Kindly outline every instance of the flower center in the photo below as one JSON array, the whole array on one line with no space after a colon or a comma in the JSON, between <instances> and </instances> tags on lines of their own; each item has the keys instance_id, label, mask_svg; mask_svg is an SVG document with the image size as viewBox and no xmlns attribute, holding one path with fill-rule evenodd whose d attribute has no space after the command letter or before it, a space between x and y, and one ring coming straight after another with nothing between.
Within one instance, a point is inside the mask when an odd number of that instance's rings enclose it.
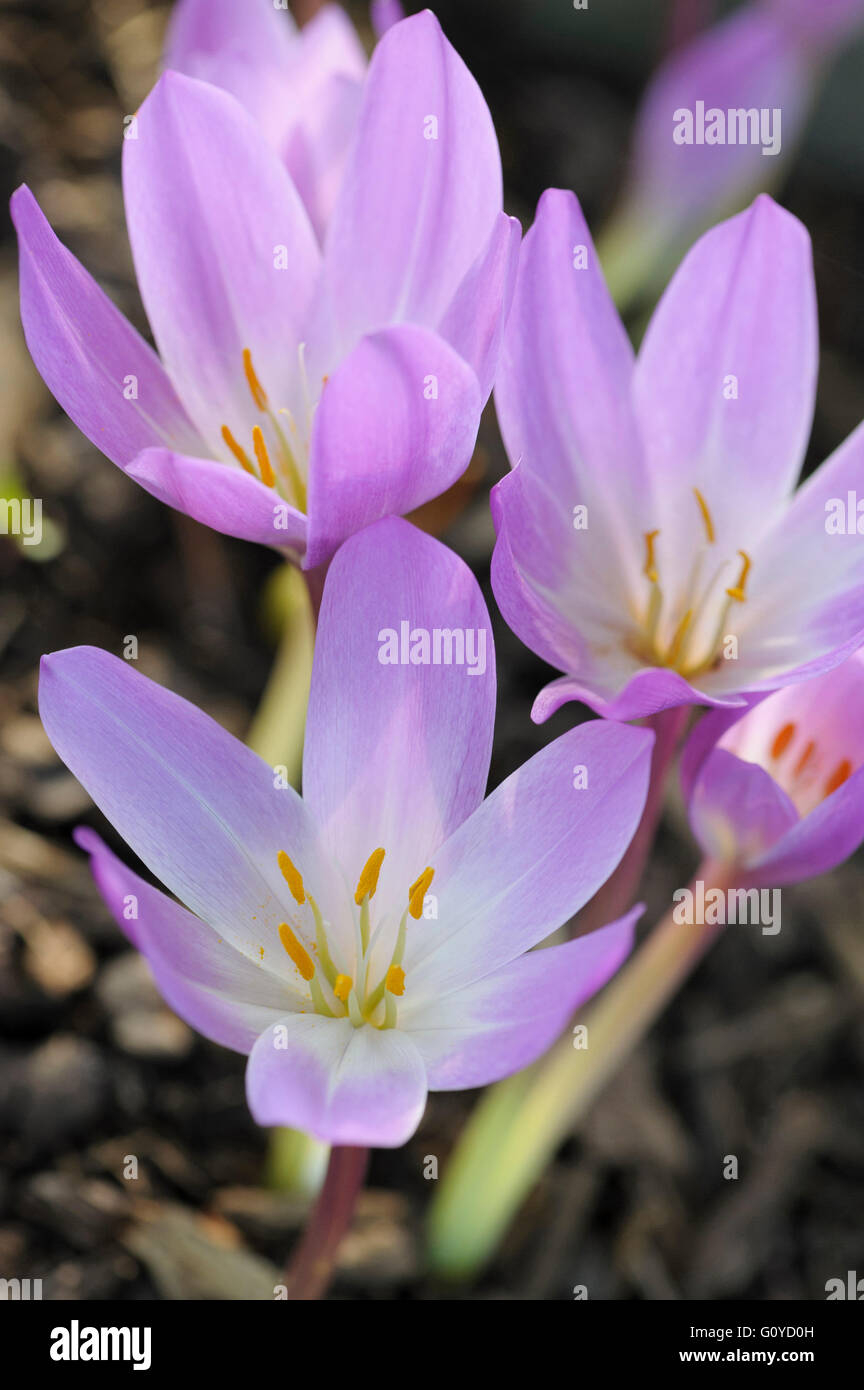
<instances>
[{"instance_id":1,"label":"flower center","mask_svg":"<svg viewBox=\"0 0 864 1390\"><path fill-rule=\"evenodd\" d=\"M305 344L298 347L299 377L302 387L304 420L300 424L286 407L274 411L255 369L249 348L243 349L243 371L252 400L264 422L253 425L251 438L253 459L248 452L236 439L226 424L221 427L222 439L233 456L245 471L276 491L300 511L306 512L308 461L315 404L311 398L305 360Z\"/></svg>"},{"instance_id":2,"label":"flower center","mask_svg":"<svg viewBox=\"0 0 864 1390\"><path fill-rule=\"evenodd\" d=\"M372 930L370 903L376 892L385 850L379 847L369 857L360 875L354 895L355 946L352 973L334 960L320 908L308 890L298 869L284 851L279 852L278 865L298 907L307 907L313 921L299 922L293 927L284 921L278 928L282 945L302 977L308 984L315 1012L328 1017L348 1017L356 1028L368 1023L380 1029L395 1027L397 1019L397 999L404 994L406 977L402 963L405 949L409 916L417 920L422 915L424 899L434 875L434 870L428 866L408 890L408 903L401 918L389 963L375 982L372 957L386 920Z\"/></svg>"},{"instance_id":3,"label":"flower center","mask_svg":"<svg viewBox=\"0 0 864 1390\"><path fill-rule=\"evenodd\" d=\"M660 530L644 532L646 553L643 574L650 586L647 606L637 618L637 634L628 645L634 654L648 665L665 667L676 671L688 679L714 668L720 660L720 647L727 634L727 623L733 604L744 602L751 561L747 552L739 549L740 571L735 587L725 588L716 622L710 624L710 608L716 604L716 588L726 562L712 568L706 580L702 575L706 560L716 542L715 528L709 508L701 492L694 487L694 494L705 532L706 541L696 555L683 596L670 605L664 599L655 547Z\"/></svg>"},{"instance_id":4,"label":"flower center","mask_svg":"<svg viewBox=\"0 0 864 1390\"><path fill-rule=\"evenodd\" d=\"M802 816L808 813L840 787L852 774L854 767L850 758L844 757L833 766L834 760L794 722L787 722L776 733L763 764L777 782L789 796Z\"/></svg>"}]
</instances>

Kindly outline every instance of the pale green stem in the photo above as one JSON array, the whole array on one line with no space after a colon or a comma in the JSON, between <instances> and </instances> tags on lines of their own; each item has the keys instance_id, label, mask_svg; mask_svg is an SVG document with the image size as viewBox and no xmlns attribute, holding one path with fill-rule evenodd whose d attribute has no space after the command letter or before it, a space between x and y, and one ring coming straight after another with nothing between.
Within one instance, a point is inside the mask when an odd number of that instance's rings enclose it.
<instances>
[{"instance_id":1,"label":"pale green stem","mask_svg":"<svg viewBox=\"0 0 864 1390\"><path fill-rule=\"evenodd\" d=\"M296 788L300 783L305 724L314 647L318 596L309 587L303 575L293 566L287 565L276 577L271 595L280 633L275 660L265 691L247 736L248 745L276 770L284 768L287 781ZM271 1132L265 1177L269 1187L314 1196L319 1191L327 1165L329 1147L297 1130L277 1128Z\"/></svg>"},{"instance_id":2,"label":"pale green stem","mask_svg":"<svg viewBox=\"0 0 864 1390\"><path fill-rule=\"evenodd\" d=\"M279 577L276 596L280 633L276 656L267 685L247 736L247 744L275 769L284 767L291 785L299 787L305 726L315 635L315 618L307 587L302 574L292 566L287 566Z\"/></svg>"},{"instance_id":3,"label":"pale green stem","mask_svg":"<svg viewBox=\"0 0 864 1390\"><path fill-rule=\"evenodd\" d=\"M476 1274L491 1256L522 1202L565 1138L583 1118L597 1094L640 1040L721 929L713 925L678 925L669 912L599 998L591 1004L579 1021L587 1030L584 1049L568 1032L545 1057L510 1080L491 1089L476 1108L447 1167L429 1216L429 1253L432 1270L445 1277L466 1279ZM695 876L713 887L726 887L728 870L705 861Z\"/></svg>"}]
</instances>

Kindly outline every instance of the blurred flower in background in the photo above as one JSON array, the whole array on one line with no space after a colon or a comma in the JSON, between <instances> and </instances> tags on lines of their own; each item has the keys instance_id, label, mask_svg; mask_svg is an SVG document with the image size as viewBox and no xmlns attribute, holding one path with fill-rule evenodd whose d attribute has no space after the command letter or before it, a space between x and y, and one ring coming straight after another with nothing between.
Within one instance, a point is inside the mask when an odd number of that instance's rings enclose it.
<instances>
[{"instance_id":1,"label":"blurred flower in background","mask_svg":"<svg viewBox=\"0 0 864 1390\"><path fill-rule=\"evenodd\" d=\"M247 108L288 168L318 236L322 237L336 199L358 117L367 62L366 53L351 20L339 4L324 4L301 29L288 12L265 0L182 0L173 9L163 57L163 66L209 82L231 93ZM373 6L373 20L380 35L402 16L399 4Z\"/></svg>"},{"instance_id":2,"label":"blurred flower in background","mask_svg":"<svg viewBox=\"0 0 864 1390\"><path fill-rule=\"evenodd\" d=\"M740 209L758 192L776 190L787 171L819 85L835 52L864 20L863 0L833 0L815 5L805 0L767 0L740 8L673 52L651 77L637 113L627 179L618 206L598 245L612 293L621 307L639 294L659 287L693 239L715 221ZM693 116L693 143L680 143L684 117L676 121L677 112ZM744 137L737 118L750 112L745 139L730 139L729 118L735 112L735 135ZM716 141L705 127L713 110L723 113L725 129L715 125Z\"/></svg>"},{"instance_id":3,"label":"blurred flower in background","mask_svg":"<svg viewBox=\"0 0 864 1390\"><path fill-rule=\"evenodd\" d=\"M777 885L799 881L836 867L864 841L864 652L859 651L831 672L768 696L745 713L712 711L695 727L682 756L681 773L693 832L705 853L717 862L736 865L743 882Z\"/></svg>"}]
</instances>

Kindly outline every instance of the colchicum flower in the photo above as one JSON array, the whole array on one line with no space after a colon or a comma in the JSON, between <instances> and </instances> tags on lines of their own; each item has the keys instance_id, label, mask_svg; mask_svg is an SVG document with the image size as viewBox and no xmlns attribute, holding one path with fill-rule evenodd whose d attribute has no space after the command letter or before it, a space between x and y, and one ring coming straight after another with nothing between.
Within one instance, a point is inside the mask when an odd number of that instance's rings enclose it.
<instances>
[{"instance_id":1,"label":"colchicum flower","mask_svg":"<svg viewBox=\"0 0 864 1390\"><path fill-rule=\"evenodd\" d=\"M137 115L135 137L124 141L124 200L138 281L160 357L138 335L51 231L28 188L18 189L12 204L19 237L22 321L31 355L58 402L96 445L156 497L227 534L279 547L309 570L326 563L346 536L384 515L406 512L447 490L470 461L483 402L489 393L518 252L519 224L502 213L501 169L494 129L480 90L428 11L392 27L377 47L366 81L357 134L322 253L291 179L249 115L228 92L176 73L165 73Z\"/></svg>"},{"instance_id":2,"label":"colchicum flower","mask_svg":"<svg viewBox=\"0 0 864 1390\"><path fill-rule=\"evenodd\" d=\"M483 801L491 751L496 685L489 618L474 575L452 552L399 519L386 519L352 538L336 556L325 585L313 676L301 798L265 763L196 708L96 648L75 648L43 658L39 711L55 749L141 860L185 906L175 902L128 870L90 829L77 832L106 901L134 944L146 955L165 999L192 1026L223 1045L249 1054L248 1103L259 1124L295 1126L336 1144L394 1146L407 1140L422 1116L427 1092L484 1085L529 1063L552 1042L574 1007L604 984L630 949L636 913L580 939L524 955L566 921L613 871L635 830L645 800L653 735L649 731L597 721L575 728L542 750Z\"/></svg>"},{"instance_id":3,"label":"colchicum flower","mask_svg":"<svg viewBox=\"0 0 864 1390\"><path fill-rule=\"evenodd\" d=\"M697 724L682 755L681 774L693 832L706 853L717 861L734 864L747 883L781 885L824 873L846 859L864 839L864 651L859 651L835 669L814 679L771 694L743 713L714 710Z\"/></svg>"},{"instance_id":4,"label":"colchicum flower","mask_svg":"<svg viewBox=\"0 0 864 1390\"><path fill-rule=\"evenodd\" d=\"M367 62L365 51L348 16L338 4L325 4L300 30L288 12L265 0L181 0L173 9L162 66L208 82L233 94L247 109L286 166L320 238L332 212L358 116ZM373 6L373 19L380 34L401 16L400 6L389 5L389 14Z\"/></svg>"},{"instance_id":5,"label":"colchicum flower","mask_svg":"<svg viewBox=\"0 0 864 1390\"><path fill-rule=\"evenodd\" d=\"M550 189L541 200L534 226L526 238L496 386L496 405L513 470L492 493L498 539L492 565L492 586L504 617L523 642L565 674L539 694L532 716L541 722L567 700L583 700L604 716L627 720L683 704L741 705L741 694L778 688L832 667L864 642L864 544L846 502L864 490L864 430L860 427L793 496L811 428L817 372L817 320L809 237L799 222L763 194L748 210L708 232L685 258L654 313L637 359L606 290L584 219L572 194Z\"/></svg>"}]
</instances>

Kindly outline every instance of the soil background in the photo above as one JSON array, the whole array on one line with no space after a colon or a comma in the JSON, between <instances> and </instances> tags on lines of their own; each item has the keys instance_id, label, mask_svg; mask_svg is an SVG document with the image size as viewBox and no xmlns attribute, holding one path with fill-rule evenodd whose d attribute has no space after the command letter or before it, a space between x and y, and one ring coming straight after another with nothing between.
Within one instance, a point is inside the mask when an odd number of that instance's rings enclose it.
<instances>
[{"instance_id":1,"label":"soil background","mask_svg":"<svg viewBox=\"0 0 864 1390\"><path fill-rule=\"evenodd\" d=\"M302 1204L262 1187L267 1136L253 1125L243 1100L244 1059L199 1039L162 1005L141 962L109 918L70 835L77 822L106 827L49 746L34 711L40 654L87 642L119 654L128 635L139 639L139 669L188 697L242 737L269 670L273 639L262 594L277 560L262 549L220 537L158 504L102 457L58 410L29 361L18 321L14 232L0 218L0 478L44 500L45 536L37 548L0 540L0 1277L41 1278L48 1299L265 1298L303 1220ZM424 1158L445 1163L475 1094L433 1095L419 1133L403 1150L379 1152L331 1297L339 1299L569 1299L577 1283L601 1299L824 1299L826 1280L864 1267L861 1182L864 1171L862 854L835 873L784 892L781 934L736 926L727 933L543 1176L491 1267L475 1285L450 1290L423 1274ZM718 6L596 0L576 16L566 0L452 0L437 7L444 28L482 84L500 134L509 209L530 226L537 197L548 184L577 189L591 225L599 228L620 186L638 93L673 35L710 21ZM154 81L168 8L138 0L6 0L0 7L0 179L7 193L29 182L57 232L143 332L118 184L122 125ZM813 233L823 343L819 396L808 468L817 464L858 423L864 402L864 44L853 44L835 65L781 197ZM507 468L491 409L482 426L471 502L443 535L475 568L490 601L498 649L499 711L491 785L584 714L571 705L540 729L528 717L534 694L552 674L505 629L487 589L492 533L486 493ZM644 887L648 924L662 914L697 862L674 792ZM738 1181L723 1179L726 1156L738 1157Z\"/></svg>"}]
</instances>

